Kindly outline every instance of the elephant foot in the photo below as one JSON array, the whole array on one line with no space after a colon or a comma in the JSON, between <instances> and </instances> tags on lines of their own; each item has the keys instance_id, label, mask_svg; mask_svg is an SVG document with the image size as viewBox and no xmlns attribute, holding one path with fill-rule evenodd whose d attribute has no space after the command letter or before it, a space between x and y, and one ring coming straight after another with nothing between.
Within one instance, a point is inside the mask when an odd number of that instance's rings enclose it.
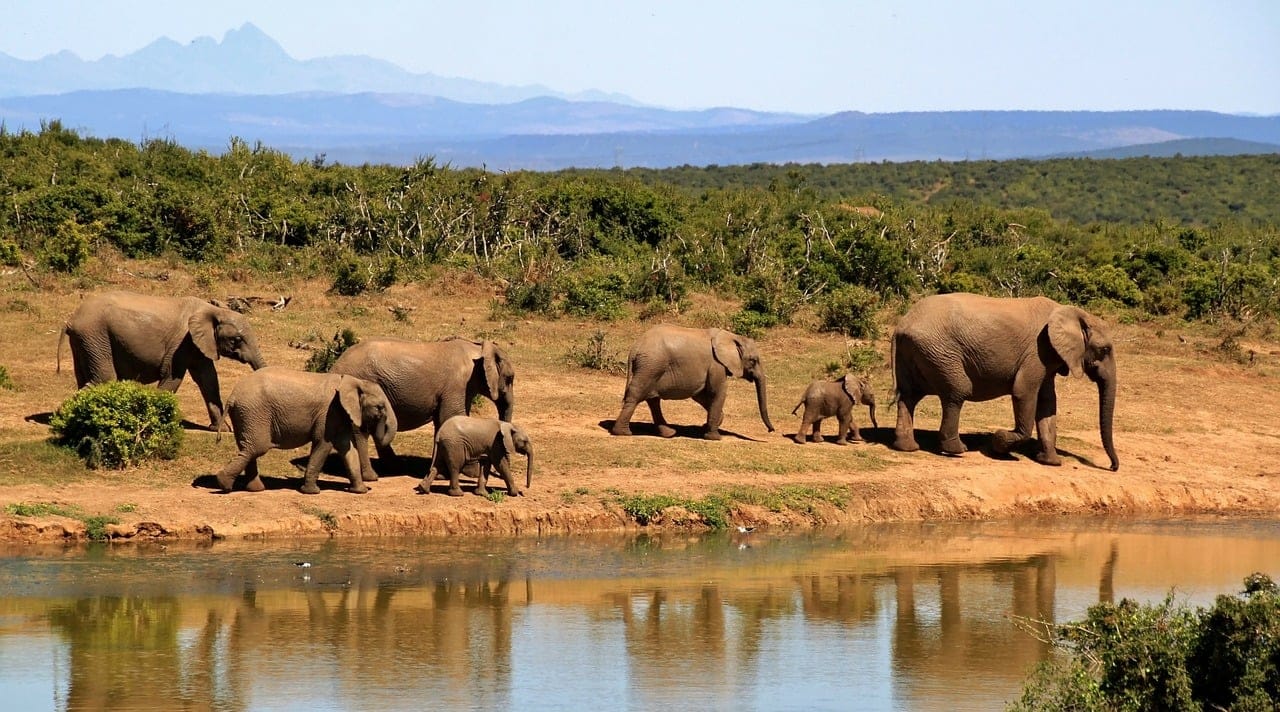
<instances>
[{"instance_id":1,"label":"elephant foot","mask_svg":"<svg viewBox=\"0 0 1280 712\"><path fill-rule=\"evenodd\" d=\"M961 455L967 451L967 447L962 442L959 437L945 439L941 443L941 450L943 454L957 456Z\"/></svg>"},{"instance_id":2,"label":"elephant foot","mask_svg":"<svg viewBox=\"0 0 1280 712\"><path fill-rule=\"evenodd\" d=\"M362 480L365 482L375 482L379 480L379 475L371 469L369 472L362 473Z\"/></svg>"},{"instance_id":3,"label":"elephant foot","mask_svg":"<svg viewBox=\"0 0 1280 712\"><path fill-rule=\"evenodd\" d=\"M809 437L810 442L819 443L824 442L823 436L819 434L814 434Z\"/></svg>"},{"instance_id":4,"label":"elephant foot","mask_svg":"<svg viewBox=\"0 0 1280 712\"><path fill-rule=\"evenodd\" d=\"M709 440L718 441L722 439L721 433L717 430L708 429L704 435L704 439Z\"/></svg>"},{"instance_id":5,"label":"elephant foot","mask_svg":"<svg viewBox=\"0 0 1280 712\"><path fill-rule=\"evenodd\" d=\"M435 479L430 476L426 479L425 479L413 488L419 493L422 494L430 494L430 479Z\"/></svg>"},{"instance_id":6,"label":"elephant foot","mask_svg":"<svg viewBox=\"0 0 1280 712\"><path fill-rule=\"evenodd\" d=\"M806 443L806 438L801 434L797 433L792 439L796 444L800 444L802 445Z\"/></svg>"},{"instance_id":7,"label":"elephant foot","mask_svg":"<svg viewBox=\"0 0 1280 712\"><path fill-rule=\"evenodd\" d=\"M904 452L914 452L920 449L919 445L913 436L906 436L898 435L891 444L892 449Z\"/></svg>"},{"instance_id":8,"label":"elephant foot","mask_svg":"<svg viewBox=\"0 0 1280 712\"><path fill-rule=\"evenodd\" d=\"M303 484L300 489L301 494L314 495L320 493L320 489L316 483L307 482Z\"/></svg>"},{"instance_id":9,"label":"elephant foot","mask_svg":"<svg viewBox=\"0 0 1280 712\"><path fill-rule=\"evenodd\" d=\"M488 496L489 492L485 487L477 486L474 491L477 496L486 497Z\"/></svg>"},{"instance_id":10,"label":"elephant foot","mask_svg":"<svg viewBox=\"0 0 1280 712\"><path fill-rule=\"evenodd\" d=\"M235 476L225 477L221 475L217 475L216 478L219 486L222 492L227 493L231 492L233 488L235 480Z\"/></svg>"},{"instance_id":11,"label":"elephant foot","mask_svg":"<svg viewBox=\"0 0 1280 712\"><path fill-rule=\"evenodd\" d=\"M1027 439L1027 438L1014 431L1001 430L993 433L990 442L990 446L993 452L1000 455L1008 455L1014 447Z\"/></svg>"},{"instance_id":12,"label":"elephant foot","mask_svg":"<svg viewBox=\"0 0 1280 712\"><path fill-rule=\"evenodd\" d=\"M245 490L249 492L260 492L265 490L265 486L260 477L256 477L245 484Z\"/></svg>"},{"instance_id":13,"label":"elephant foot","mask_svg":"<svg viewBox=\"0 0 1280 712\"><path fill-rule=\"evenodd\" d=\"M370 491L370 487L365 486L362 481L359 486L353 485L348 487L348 492L355 494L364 494Z\"/></svg>"},{"instance_id":14,"label":"elephant foot","mask_svg":"<svg viewBox=\"0 0 1280 712\"><path fill-rule=\"evenodd\" d=\"M1062 462L1061 457L1055 452L1048 452L1042 451L1036 454L1035 459L1039 463L1050 466L1061 466Z\"/></svg>"},{"instance_id":15,"label":"elephant foot","mask_svg":"<svg viewBox=\"0 0 1280 712\"><path fill-rule=\"evenodd\" d=\"M632 434L628 425L624 425L620 426L616 424L610 429L610 434L614 436L629 436Z\"/></svg>"},{"instance_id":16,"label":"elephant foot","mask_svg":"<svg viewBox=\"0 0 1280 712\"><path fill-rule=\"evenodd\" d=\"M837 439L835 442L836 445L841 446L846 446L848 443L848 441L844 439Z\"/></svg>"},{"instance_id":17,"label":"elephant foot","mask_svg":"<svg viewBox=\"0 0 1280 712\"><path fill-rule=\"evenodd\" d=\"M460 497L464 496L463 490L459 487L450 487L446 492L448 496L455 497Z\"/></svg>"},{"instance_id":18,"label":"elephant foot","mask_svg":"<svg viewBox=\"0 0 1280 712\"><path fill-rule=\"evenodd\" d=\"M656 429L660 437L667 438L673 438L676 434L676 430L672 427L666 424L657 424Z\"/></svg>"}]
</instances>

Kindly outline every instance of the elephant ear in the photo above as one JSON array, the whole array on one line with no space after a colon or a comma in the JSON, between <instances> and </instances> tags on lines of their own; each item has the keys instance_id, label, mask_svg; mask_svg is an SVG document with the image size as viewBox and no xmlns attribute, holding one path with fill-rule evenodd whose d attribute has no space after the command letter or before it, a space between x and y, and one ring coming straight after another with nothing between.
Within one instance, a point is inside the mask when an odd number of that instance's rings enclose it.
<instances>
[{"instance_id":1,"label":"elephant ear","mask_svg":"<svg viewBox=\"0 0 1280 712\"><path fill-rule=\"evenodd\" d=\"M340 404L352 422L353 428L359 430L362 426L361 389L358 380L348 376L342 376L337 388L337 394Z\"/></svg>"},{"instance_id":2,"label":"elephant ear","mask_svg":"<svg viewBox=\"0 0 1280 712\"><path fill-rule=\"evenodd\" d=\"M715 328L712 332L712 349L715 360L724 366L732 377L739 378L743 376L743 369L741 356L742 346L736 334Z\"/></svg>"},{"instance_id":3,"label":"elephant ear","mask_svg":"<svg viewBox=\"0 0 1280 712\"><path fill-rule=\"evenodd\" d=\"M512 424L502 421L499 425L499 434L495 445L500 445L505 451L508 457L517 453L514 443L512 432Z\"/></svg>"},{"instance_id":4,"label":"elephant ear","mask_svg":"<svg viewBox=\"0 0 1280 712\"><path fill-rule=\"evenodd\" d=\"M489 399L496 401L500 397L501 376L498 364L500 353L496 342L485 340L482 345L482 359L484 375Z\"/></svg>"},{"instance_id":5,"label":"elephant ear","mask_svg":"<svg viewBox=\"0 0 1280 712\"><path fill-rule=\"evenodd\" d=\"M1086 315L1077 308L1069 306L1059 306L1051 313L1046 327L1050 344L1064 362L1070 375L1083 373L1083 363L1088 329Z\"/></svg>"},{"instance_id":6,"label":"elephant ear","mask_svg":"<svg viewBox=\"0 0 1280 712\"><path fill-rule=\"evenodd\" d=\"M197 311L189 317L187 325L189 334L194 344L201 353L211 360L217 360L219 356L216 340L216 331L218 324L217 312L213 309L205 308Z\"/></svg>"},{"instance_id":7,"label":"elephant ear","mask_svg":"<svg viewBox=\"0 0 1280 712\"><path fill-rule=\"evenodd\" d=\"M859 403L859 393L861 389L861 385L859 381L849 378L847 374L839 379L842 389L854 404Z\"/></svg>"}]
</instances>

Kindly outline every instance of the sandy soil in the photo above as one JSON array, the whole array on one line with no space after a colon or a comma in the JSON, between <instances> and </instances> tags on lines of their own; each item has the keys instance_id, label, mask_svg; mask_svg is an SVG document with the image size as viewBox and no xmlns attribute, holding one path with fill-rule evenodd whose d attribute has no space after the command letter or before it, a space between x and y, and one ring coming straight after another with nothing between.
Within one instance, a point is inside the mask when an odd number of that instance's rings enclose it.
<instances>
[{"instance_id":1,"label":"sandy soil","mask_svg":"<svg viewBox=\"0 0 1280 712\"><path fill-rule=\"evenodd\" d=\"M466 275L448 274L430 283L395 287L384 294L345 298L324 294L324 281L283 280L274 284L236 282L221 271L198 279L180 266L103 260L84 278L62 281L43 277L38 287L17 271L0 275L0 322L9 338L0 343L0 365L5 365L17 390L0 390L0 541L75 540L85 537L83 517L21 516L5 510L16 504L49 503L119 520L107 528L114 540L486 533L521 534L615 530L638 527L618 505L622 494L670 494L695 498L745 484L761 492L800 487L845 494L844 508L822 502L777 512L761 504L740 504L732 510L733 525L781 528L892 520L939 520L1104 513L1148 516L1202 513L1269 515L1280 510L1280 344L1249 331L1240 340L1245 363L1221 356L1222 327L1192 328L1182 324L1115 325L1121 369L1116 425L1120 472L1110 473L1097 436L1097 393L1088 381L1059 379L1061 468L1040 467L1023 453L1006 460L984 453L986 434L1012 420L1007 399L966 406L960 427L971 452L957 459L936 454L937 399L922 402L917 421L923 452L904 454L888 449L894 413L882 404L873 430L863 409L855 416L869 442L843 447L830 443L796 445L788 439L800 420L789 413L808 381L852 347L844 338L792 328L776 329L760 341L771 379L771 416L779 432L767 433L757 414L750 384L733 383L721 442L693 438L704 415L692 402L665 406L669 421L687 426L671 441L647 435L648 410L641 406L632 438L612 438L605 427L616 414L625 377L571 365L565 356L599 328L618 357L648 324L632 320L616 324L491 318L492 287ZM270 363L301 367L310 352L288 345L325 338L340 326L353 326L361 337L388 334L429 340L455 334L496 338L518 364L516 418L535 438L537 471L532 489L522 498L446 497L440 483L428 497L413 493L429 460L431 427L396 436L406 472L386 473L365 496L347 493L338 467L322 478L323 493L308 497L297 492L306 449L272 453L261 461L267 492L217 494L207 476L233 455L234 445L192 425L178 460L111 472L89 471L48 444L47 415L76 388L65 352L62 373L54 372L58 329L84 292L120 287L156 293L208 296L292 294L294 301L283 311L254 310L250 315ZM677 321L695 326L726 322L735 305L701 296ZM183 413L202 426L205 409L190 381L178 391ZM648 526L697 526L689 512L674 507ZM224 395L249 367L220 360ZM882 403L889 403L889 375L883 365L870 374ZM413 307L407 321L392 316L393 306Z\"/></svg>"}]
</instances>

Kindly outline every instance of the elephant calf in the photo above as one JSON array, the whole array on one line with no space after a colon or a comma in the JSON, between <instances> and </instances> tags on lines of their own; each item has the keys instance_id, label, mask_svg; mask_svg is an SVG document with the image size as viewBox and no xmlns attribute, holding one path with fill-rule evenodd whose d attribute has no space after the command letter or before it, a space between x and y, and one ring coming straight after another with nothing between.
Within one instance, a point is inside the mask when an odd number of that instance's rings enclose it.
<instances>
[{"instance_id":1,"label":"elephant calf","mask_svg":"<svg viewBox=\"0 0 1280 712\"><path fill-rule=\"evenodd\" d=\"M430 470L416 489L420 492L429 495L431 482L435 475L449 479L448 495L460 497L463 493L459 485L459 476L464 467L471 463L481 463L481 468L475 489L476 495L487 496L486 482L492 469L497 469L507 485L507 492L514 497L522 494L511 472L510 457L513 452L527 456L525 488L530 487L534 464L531 441L524 430L508 422L487 418L459 415L446 420L436 433L433 460L434 475Z\"/></svg>"},{"instance_id":2,"label":"elephant calf","mask_svg":"<svg viewBox=\"0 0 1280 712\"><path fill-rule=\"evenodd\" d=\"M794 437L796 443L803 444L805 440L805 431L812 427L811 438L812 442L821 442L821 423L824 418L836 416L838 421L837 445L846 445L848 440L863 441L859 431L852 418L852 409L855 404L868 404L872 426L878 428L875 412L875 397L866 378L853 379L846 375L833 381L814 381L809 384L801 400L792 411L793 415L803 405L802 423Z\"/></svg>"},{"instance_id":3,"label":"elephant calf","mask_svg":"<svg viewBox=\"0 0 1280 712\"><path fill-rule=\"evenodd\" d=\"M318 474L328 455L335 449L342 455L350 478L349 492L364 493L368 489L364 482L372 474L362 472L358 450L367 447L365 435L371 435L378 444L389 444L396 432L397 421L381 387L372 382L340 374L304 372L280 367L264 367L242 378L234 389L227 403L227 413L234 431L238 453L216 476L223 491L231 491L237 476L243 473L247 476L246 491L260 491L264 488L258 473L257 459L272 449L292 449L310 443L311 451L301 490L305 494L318 494Z\"/></svg>"}]
</instances>

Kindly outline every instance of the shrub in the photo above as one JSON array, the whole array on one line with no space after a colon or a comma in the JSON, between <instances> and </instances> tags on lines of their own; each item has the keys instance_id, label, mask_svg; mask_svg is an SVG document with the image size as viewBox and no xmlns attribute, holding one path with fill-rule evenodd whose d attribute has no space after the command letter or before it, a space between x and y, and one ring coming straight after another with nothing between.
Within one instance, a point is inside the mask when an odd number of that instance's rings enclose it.
<instances>
[{"instance_id":1,"label":"shrub","mask_svg":"<svg viewBox=\"0 0 1280 712\"><path fill-rule=\"evenodd\" d=\"M16 390L16 386L9 374L7 368L0 364L0 389L11 390Z\"/></svg>"},{"instance_id":2,"label":"shrub","mask_svg":"<svg viewBox=\"0 0 1280 712\"><path fill-rule=\"evenodd\" d=\"M124 468L150 458L172 459L176 456L183 437L176 398L173 394L130 381L113 381L87 387L79 391L61 405L51 418L50 424L55 443L76 450L90 468Z\"/></svg>"},{"instance_id":3,"label":"shrub","mask_svg":"<svg viewBox=\"0 0 1280 712\"><path fill-rule=\"evenodd\" d=\"M758 338L764 334L765 329L779 325L779 320L776 316L749 309L742 309L731 317L731 328L734 333L754 339Z\"/></svg>"},{"instance_id":4,"label":"shrub","mask_svg":"<svg viewBox=\"0 0 1280 712\"><path fill-rule=\"evenodd\" d=\"M511 282L504 291L506 307L519 313L552 314L555 309L555 292L548 280L535 280L533 281Z\"/></svg>"},{"instance_id":5,"label":"shrub","mask_svg":"<svg viewBox=\"0 0 1280 712\"><path fill-rule=\"evenodd\" d=\"M334 280L331 287L332 292L345 296L355 296L368 291L383 292L397 281L399 267L399 260L393 256L380 264L373 262L367 262L353 255L349 255L344 258L339 258L334 265Z\"/></svg>"},{"instance_id":6,"label":"shrub","mask_svg":"<svg viewBox=\"0 0 1280 712\"><path fill-rule=\"evenodd\" d=\"M73 217L60 222L54 233L44 241L41 258L48 267L58 272L75 273L89 257L94 228L80 225Z\"/></svg>"},{"instance_id":7,"label":"shrub","mask_svg":"<svg viewBox=\"0 0 1280 712\"><path fill-rule=\"evenodd\" d=\"M303 368L308 371L323 373L327 373L341 354L360 340L351 328L345 328L334 334L329 342L314 350Z\"/></svg>"},{"instance_id":8,"label":"shrub","mask_svg":"<svg viewBox=\"0 0 1280 712\"><path fill-rule=\"evenodd\" d=\"M625 315L624 306L625 302L623 294L626 285L622 277L617 273L607 272L600 274L576 275L569 280L565 290L563 308L567 314L609 321L617 320Z\"/></svg>"},{"instance_id":9,"label":"shrub","mask_svg":"<svg viewBox=\"0 0 1280 712\"><path fill-rule=\"evenodd\" d=\"M876 320L876 311L880 303L879 295L871 290L858 285L845 285L834 290L821 298L817 306L822 330L838 332L853 338L874 339L879 336L879 329Z\"/></svg>"},{"instance_id":10,"label":"shrub","mask_svg":"<svg viewBox=\"0 0 1280 712\"><path fill-rule=\"evenodd\" d=\"M7 239L0 239L0 265L12 267L18 267L21 263L21 257L19 249L16 243Z\"/></svg>"},{"instance_id":11,"label":"shrub","mask_svg":"<svg viewBox=\"0 0 1280 712\"><path fill-rule=\"evenodd\" d=\"M1090 608L1084 621L1046 626L1053 644L1069 653L1069 658L1040 666L1029 680L1013 710L1193 710L1210 709L1273 710L1280 699L1280 590L1269 577L1256 573L1246 579L1242 594L1219 596L1210 610L1174 604L1171 595L1159 604L1145 605L1126 599L1115 604L1103 603Z\"/></svg>"},{"instance_id":12,"label":"shrub","mask_svg":"<svg viewBox=\"0 0 1280 712\"><path fill-rule=\"evenodd\" d=\"M586 344L582 346L571 346L567 356L569 361L583 368L620 373L625 372L626 366L625 361L607 349L605 344L606 336L602 330L596 330L589 338Z\"/></svg>"}]
</instances>

